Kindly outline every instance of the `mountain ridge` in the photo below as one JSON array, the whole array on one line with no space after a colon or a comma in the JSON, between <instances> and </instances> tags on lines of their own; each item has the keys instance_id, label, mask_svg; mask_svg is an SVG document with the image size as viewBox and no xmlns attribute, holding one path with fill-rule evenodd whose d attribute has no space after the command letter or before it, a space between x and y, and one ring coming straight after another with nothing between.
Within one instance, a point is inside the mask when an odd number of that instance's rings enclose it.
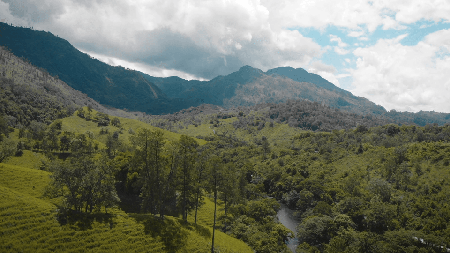
<instances>
[{"instance_id":1,"label":"mountain ridge","mask_svg":"<svg viewBox=\"0 0 450 253\"><path fill-rule=\"evenodd\" d=\"M186 80L179 77L154 77L144 73L119 66L114 67L91 57L75 48L67 41L54 35L50 32L36 31L29 28L14 27L0 22L0 46L6 46L15 55L58 78L73 88L80 91L93 100L105 106L150 114L170 114L181 110L206 104L211 104L225 107L250 106L263 103L281 103L291 99L311 101L349 112L364 115L384 116L394 122L408 122L423 125L430 123L444 124L450 121L450 114L429 112L413 113L392 111L388 112L381 106L374 103L365 98L355 96L351 93L336 86L318 75L308 72L301 68L279 67L265 71L247 65L234 72L224 76L218 76L208 81Z\"/></svg>"},{"instance_id":2,"label":"mountain ridge","mask_svg":"<svg viewBox=\"0 0 450 253\"><path fill-rule=\"evenodd\" d=\"M11 26L4 23L0 23L0 45L5 46L11 50L16 56L25 58L35 66L46 69L51 75L56 76L73 88L87 94L92 98L104 105L131 110L143 111L148 113L169 112L172 108L171 101L167 97L158 87L141 76L139 72L121 67L114 67L100 61L92 58L87 54L81 52L64 39L56 36L48 32L40 31L35 31L29 28L23 28Z\"/></svg>"}]
</instances>

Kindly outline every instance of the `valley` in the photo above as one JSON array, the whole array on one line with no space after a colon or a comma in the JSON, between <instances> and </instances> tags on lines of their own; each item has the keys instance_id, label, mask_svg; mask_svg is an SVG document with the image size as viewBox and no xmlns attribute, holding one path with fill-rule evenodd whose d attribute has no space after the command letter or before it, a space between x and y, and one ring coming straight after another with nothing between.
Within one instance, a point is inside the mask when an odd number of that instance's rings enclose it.
<instances>
[{"instance_id":1,"label":"valley","mask_svg":"<svg viewBox=\"0 0 450 253\"><path fill-rule=\"evenodd\" d=\"M450 114L434 112L405 112L389 111L364 98L357 97L320 77L300 69L285 67L264 71L248 66L241 67L238 71L206 81L189 81L175 77L160 78L123 68L110 66L79 52L66 41L48 33L1 24L0 82L0 251L13 252L348 252L446 252L450 244L450 123ZM40 38L37 43L28 43L33 38ZM51 44L55 50L43 49Z\"/></svg>"}]
</instances>

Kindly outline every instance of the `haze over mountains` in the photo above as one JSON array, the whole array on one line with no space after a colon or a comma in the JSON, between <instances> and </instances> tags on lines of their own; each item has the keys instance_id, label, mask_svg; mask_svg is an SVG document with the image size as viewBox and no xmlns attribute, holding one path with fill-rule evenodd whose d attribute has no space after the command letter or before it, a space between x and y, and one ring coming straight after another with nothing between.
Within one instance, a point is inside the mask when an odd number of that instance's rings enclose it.
<instances>
[{"instance_id":1,"label":"haze over mountains","mask_svg":"<svg viewBox=\"0 0 450 253\"><path fill-rule=\"evenodd\" d=\"M263 103L283 103L290 99L305 99L335 108L354 113L391 118L393 122L397 122L394 118L399 117L397 112L387 112L383 107L372 102L365 98L355 96L351 93L336 86L316 74L312 74L300 68L282 67L271 69L265 72L250 66L243 66L237 71L225 76L218 76L210 81L187 80L177 77L155 77L136 71L120 67L114 67L95 59L73 47L68 41L53 35L49 32L37 31L27 28L15 27L4 23L0 23L0 45L8 47L16 56L26 58L34 65L47 71L53 76L57 76L71 87L84 93L101 104L121 109L144 112L150 114L162 114L171 113L194 106L198 106L205 103L230 108L238 106L251 106ZM406 122L416 123L421 125L436 122L442 124L450 120L450 114L428 113L405 113L400 117L407 118Z\"/></svg>"}]
</instances>

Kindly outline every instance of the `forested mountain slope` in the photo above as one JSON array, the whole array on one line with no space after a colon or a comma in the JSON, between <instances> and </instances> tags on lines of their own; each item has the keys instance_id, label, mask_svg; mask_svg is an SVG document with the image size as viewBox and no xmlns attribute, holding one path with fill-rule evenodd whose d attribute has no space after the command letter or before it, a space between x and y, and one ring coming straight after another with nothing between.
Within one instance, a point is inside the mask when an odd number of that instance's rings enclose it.
<instances>
[{"instance_id":1,"label":"forested mountain slope","mask_svg":"<svg viewBox=\"0 0 450 253\"><path fill-rule=\"evenodd\" d=\"M49 32L37 31L28 28L14 27L0 22L0 45L8 47L16 56L25 58L37 67L45 69L51 76L57 76L71 87L84 93L101 104L110 106L121 109L125 108L129 110L146 112L156 114L166 112L174 112L177 108L172 108L172 104L165 94L156 86L144 79L139 72L119 67L113 67L82 53L65 40L55 36Z\"/></svg>"},{"instance_id":2,"label":"forested mountain slope","mask_svg":"<svg viewBox=\"0 0 450 253\"><path fill-rule=\"evenodd\" d=\"M32 121L49 124L55 119L69 116L78 108L84 106L89 106L94 109L113 116L119 116L133 118L143 115L142 113L131 113L112 108L106 108L85 94L79 91L74 89L59 79L50 75L46 70L37 68L28 62L17 57L9 51L0 47L0 97L1 101L0 108L0 114L5 115L6 120L11 127L28 126Z\"/></svg>"}]
</instances>

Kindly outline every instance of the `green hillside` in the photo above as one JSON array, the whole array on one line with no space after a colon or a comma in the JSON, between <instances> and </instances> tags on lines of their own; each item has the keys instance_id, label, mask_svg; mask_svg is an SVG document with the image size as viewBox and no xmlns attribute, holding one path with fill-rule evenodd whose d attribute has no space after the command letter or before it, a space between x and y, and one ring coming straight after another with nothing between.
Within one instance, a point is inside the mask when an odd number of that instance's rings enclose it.
<instances>
[{"instance_id":1,"label":"green hillside","mask_svg":"<svg viewBox=\"0 0 450 253\"><path fill-rule=\"evenodd\" d=\"M75 214L69 215L67 220L63 221L54 204L47 199L42 197L43 192L49 181L50 173L43 171L5 164L0 164L0 193L2 200L0 206L0 252L49 252L53 251L66 252L116 252L120 251L161 252L209 252L209 248L211 229L190 223L182 225L178 219L169 217L166 221L168 227L174 230L155 235L152 227L148 227L152 220L152 216L128 214L116 208L110 214L95 214L79 217ZM221 252L253 252L244 243L217 231L217 238L216 242ZM199 210L202 217L208 217L203 213L203 208ZM176 245L181 242L181 246Z\"/></svg>"},{"instance_id":2,"label":"green hillside","mask_svg":"<svg viewBox=\"0 0 450 253\"><path fill-rule=\"evenodd\" d=\"M102 129L108 131L108 133L120 132L119 136L119 140L125 143L129 144L129 137L133 134L130 134L134 132L141 128L146 128L152 130L159 129L141 121L134 119L125 118L119 117L109 117L110 119L117 118L120 122L120 126L114 126L110 124L104 127L99 127L97 121L93 120L87 120L76 115L76 111L72 116L65 118L61 120L62 124L62 132L66 131L75 133L79 134L83 134L87 132L93 133L94 139L98 139L101 143L105 143L106 139L106 134L101 133ZM169 141L174 141L180 138L181 134L168 131L163 131L165 135ZM91 119L96 119L98 111L92 110L91 115ZM207 142L205 140L197 139L197 141L201 146ZM87 115L88 110L87 107L82 108Z\"/></svg>"}]
</instances>

